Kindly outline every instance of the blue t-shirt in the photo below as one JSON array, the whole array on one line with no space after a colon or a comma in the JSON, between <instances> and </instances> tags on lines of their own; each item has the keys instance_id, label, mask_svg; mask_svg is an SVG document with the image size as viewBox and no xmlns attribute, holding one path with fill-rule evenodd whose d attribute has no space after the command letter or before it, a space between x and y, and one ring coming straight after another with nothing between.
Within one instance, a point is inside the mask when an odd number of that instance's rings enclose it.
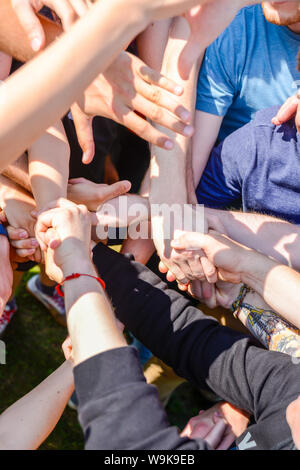
<instances>
[{"instance_id":1,"label":"blue t-shirt","mask_svg":"<svg viewBox=\"0 0 300 470\"><path fill-rule=\"evenodd\" d=\"M265 19L261 6L257 5L242 9L231 24L207 50L199 76L197 91L197 109L214 115L225 116L219 136L220 141L225 139L228 135L253 119L256 112L269 107L283 104L287 98L294 94L300 84L300 74L297 70L297 56L300 45L300 35L294 33L286 27L272 24Z\"/></svg>"},{"instance_id":2,"label":"blue t-shirt","mask_svg":"<svg viewBox=\"0 0 300 470\"><path fill-rule=\"evenodd\" d=\"M274 107L258 112L254 120L232 134L213 150L196 192L199 203L211 208L223 209L241 202L245 212L253 211L275 216L300 225L300 136L297 132L294 119L276 128L270 121L271 117L277 112L278 107Z\"/></svg>"}]
</instances>

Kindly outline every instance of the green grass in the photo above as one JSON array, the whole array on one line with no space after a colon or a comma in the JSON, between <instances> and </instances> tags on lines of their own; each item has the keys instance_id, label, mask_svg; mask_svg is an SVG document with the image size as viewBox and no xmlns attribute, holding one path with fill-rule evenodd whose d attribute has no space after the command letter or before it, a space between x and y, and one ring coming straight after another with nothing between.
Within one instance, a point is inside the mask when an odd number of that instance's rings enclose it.
<instances>
[{"instance_id":1,"label":"green grass","mask_svg":"<svg viewBox=\"0 0 300 470\"><path fill-rule=\"evenodd\" d=\"M6 343L7 355L7 365L0 365L0 413L32 389L57 368L65 360L60 346L66 337L66 330L55 322L47 310L28 293L25 288L26 282L33 273L37 272L37 267L25 275L17 294L17 301L19 309L8 328L3 339ZM174 392L167 407L168 416L171 424L181 428L185 425L189 418L197 414L201 408L207 408L207 404L198 392L189 384L185 383ZM77 419L77 413L67 407L61 419L56 428L41 448L49 450L78 450L83 449L83 439L82 432Z\"/></svg>"}]
</instances>

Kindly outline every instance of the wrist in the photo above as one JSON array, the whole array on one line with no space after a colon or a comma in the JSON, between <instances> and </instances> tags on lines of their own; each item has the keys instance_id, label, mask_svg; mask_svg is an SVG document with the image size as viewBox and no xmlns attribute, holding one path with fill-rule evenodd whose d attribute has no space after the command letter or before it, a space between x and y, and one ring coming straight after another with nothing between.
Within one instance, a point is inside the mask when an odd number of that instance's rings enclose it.
<instances>
[{"instance_id":1,"label":"wrist","mask_svg":"<svg viewBox=\"0 0 300 470\"><path fill-rule=\"evenodd\" d=\"M63 262L61 267L63 274L64 278L74 273L87 274L95 276L96 272L95 268L90 258L87 254L82 254L80 255L76 254L76 256L66 258Z\"/></svg>"}]
</instances>

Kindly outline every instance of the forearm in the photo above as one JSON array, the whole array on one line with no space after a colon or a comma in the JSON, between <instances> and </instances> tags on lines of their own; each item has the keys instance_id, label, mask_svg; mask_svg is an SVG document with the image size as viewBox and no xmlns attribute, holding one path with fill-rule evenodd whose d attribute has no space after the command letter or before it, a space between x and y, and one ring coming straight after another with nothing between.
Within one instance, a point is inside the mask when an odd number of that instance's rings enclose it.
<instances>
[{"instance_id":1,"label":"forearm","mask_svg":"<svg viewBox=\"0 0 300 470\"><path fill-rule=\"evenodd\" d=\"M171 152L157 147L152 146L150 169L150 174L151 182L149 200L151 205L166 204L170 206L175 203L182 205L188 203L187 178L187 154L190 141L188 137L177 135L171 131L166 131L174 142L174 148ZM170 30L170 35L163 62L162 73L171 78L178 84L183 85L184 93L179 101L184 107L190 111L192 117L195 106L195 87L198 71L198 64L195 64L188 80L184 81L180 76L178 66L180 54L185 46L187 40L189 36L189 28L186 22L183 18L176 18ZM166 248L163 240L169 238L165 235L170 228L164 225L168 224L163 216L152 214L152 226L154 243L159 253L163 253Z\"/></svg>"},{"instance_id":2,"label":"forearm","mask_svg":"<svg viewBox=\"0 0 300 470\"><path fill-rule=\"evenodd\" d=\"M31 146L28 151L29 174L32 191L38 210L42 210L49 203L60 198L66 198L69 172L70 149L61 120L54 126L53 126L35 142Z\"/></svg>"},{"instance_id":3,"label":"forearm","mask_svg":"<svg viewBox=\"0 0 300 470\"><path fill-rule=\"evenodd\" d=\"M217 215L223 225L228 236L232 239L240 243L275 259L281 263L287 264L297 270L300 270L300 230L298 226L270 216L259 214L205 209L208 214Z\"/></svg>"},{"instance_id":4,"label":"forearm","mask_svg":"<svg viewBox=\"0 0 300 470\"><path fill-rule=\"evenodd\" d=\"M118 328L114 314L110 303L104 291L98 282L90 277L83 276L79 278L69 281L65 283L65 303L66 307L68 328L73 348L75 365L76 365L100 353L127 345L124 337ZM96 272L92 264L87 257L81 257L80 254L73 261L64 267L64 275L65 277L75 272L97 276Z\"/></svg>"},{"instance_id":5,"label":"forearm","mask_svg":"<svg viewBox=\"0 0 300 470\"><path fill-rule=\"evenodd\" d=\"M0 168L5 167L33 143L45 129L60 118L63 114L100 72L104 70L113 60L127 42L146 26L147 19L142 9L137 7L134 2L127 5L127 12L130 23L121 20L123 2L119 0L110 0L96 3L88 13L72 27L68 34L64 35L39 56L10 77L6 82L5 91L8 98L1 107L0 159ZM80 59L74 62L73 57L74 49ZM24 96L24 84L26 84L26 100ZM18 119L16 119L15 109L18 109ZM18 106L22 101L23 107ZM99 44L106 44L100 48ZM14 139L17 134L19 139Z\"/></svg>"},{"instance_id":6,"label":"forearm","mask_svg":"<svg viewBox=\"0 0 300 470\"><path fill-rule=\"evenodd\" d=\"M34 450L38 448L49 435L57 424L74 389L72 366L69 362L65 362L64 364L32 391L10 407L0 417L0 448L3 450Z\"/></svg>"},{"instance_id":7,"label":"forearm","mask_svg":"<svg viewBox=\"0 0 300 470\"><path fill-rule=\"evenodd\" d=\"M30 193L25 190L13 181L5 176L0 174L0 207L5 211L6 208L10 201L21 201L29 204L34 206L34 201Z\"/></svg>"},{"instance_id":8,"label":"forearm","mask_svg":"<svg viewBox=\"0 0 300 470\"><path fill-rule=\"evenodd\" d=\"M259 253L249 251L243 260L244 266L244 273L242 277L243 282L256 291L273 310L278 313L287 321L298 328L300 328L300 318L299 311L300 297L299 293L300 281L300 274L287 266L281 265Z\"/></svg>"},{"instance_id":9,"label":"forearm","mask_svg":"<svg viewBox=\"0 0 300 470\"><path fill-rule=\"evenodd\" d=\"M1 20L0 37L0 49L18 60L22 62L26 62L31 59L35 54L23 29L19 22L14 10L11 4L11 0L2 0L0 3L0 16ZM47 45L54 41L62 32L62 28L57 24L42 16L38 15L44 29L46 38L46 45Z\"/></svg>"},{"instance_id":10,"label":"forearm","mask_svg":"<svg viewBox=\"0 0 300 470\"><path fill-rule=\"evenodd\" d=\"M239 305L235 305L234 316L239 319L255 338L263 344L266 348L270 350L284 353L296 358L300 357L300 331L285 320L272 310L256 292L250 290L246 295L243 301ZM245 287L243 287L240 294L244 292Z\"/></svg>"},{"instance_id":11,"label":"forearm","mask_svg":"<svg viewBox=\"0 0 300 470\"><path fill-rule=\"evenodd\" d=\"M23 188L27 191L31 193L32 192L29 174L28 169L28 156L24 153L20 158L10 165L3 170L2 175L13 181L15 183Z\"/></svg>"}]
</instances>

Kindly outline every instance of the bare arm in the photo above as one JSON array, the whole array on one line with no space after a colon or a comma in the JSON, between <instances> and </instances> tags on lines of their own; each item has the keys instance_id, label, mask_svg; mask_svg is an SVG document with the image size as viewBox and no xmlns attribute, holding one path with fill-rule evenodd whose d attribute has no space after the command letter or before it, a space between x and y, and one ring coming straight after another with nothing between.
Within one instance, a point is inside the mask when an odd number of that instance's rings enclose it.
<instances>
[{"instance_id":1,"label":"bare arm","mask_svg":"<svg viewBox=\"0 0 300 470\"><path fill-rule=\"evenodd\" d=\"M61 197L66 198L69 173L69 167L70 149L61 120L57 124L48 129L46 133L41 136L36 142L34 142L28 151L29 174L32 191L38 210L42 210L48 203Z\"/></svg>"},{"instance_id":2,"label":"bare arm","mask_svg":"<svg viewBox=\"0 0 300 470\"><path fill-rule=\"evenodd\" d=\"M197 188L209 158L211 152L217 140L222 123L223 117L207 113L200 111L196 111L195 118L195 133L192 140L192 163L193 169L194 187Z\"/></svg>"},{"instance_id":3,"label":"bare arm","mask_svg":"<svg viewBox=\"0 0 300 470\"><path fill-rule=\"evenodd\" d=\"M260 214L229 211L223 211L211 209L205 209L209 222L209 215L215 215L220 220L228 236L232 239L242 244L273 258L281 263L287 264L297 270L300 270L300 230L298 226L270 216Z\"/></svg>"},{"instance_id":4,"label":"bare arm","mask_svg":"<svg viewBox=\"0 0 300 470\"><path fill-rule=\"evenodd\" d=\"M32 391L8 408L0 417L0 449L5 450L35 450L40 446L53 430L60 418L74 389L73 379L72 366L69 362L65 362L64 364Z\"/></svg>"},{"instance_id":5,"label":"bare arm","mask_svg":"<svg viewBox=\"0 0 300 470\"><path fill-rule=\"evenodd\" d=\"M28 171L28 157L25 152L21 157L3 170L2 174L9 179L20 186L28 192L32 192L29 174Z\"/></svg>"}]
</instances>

